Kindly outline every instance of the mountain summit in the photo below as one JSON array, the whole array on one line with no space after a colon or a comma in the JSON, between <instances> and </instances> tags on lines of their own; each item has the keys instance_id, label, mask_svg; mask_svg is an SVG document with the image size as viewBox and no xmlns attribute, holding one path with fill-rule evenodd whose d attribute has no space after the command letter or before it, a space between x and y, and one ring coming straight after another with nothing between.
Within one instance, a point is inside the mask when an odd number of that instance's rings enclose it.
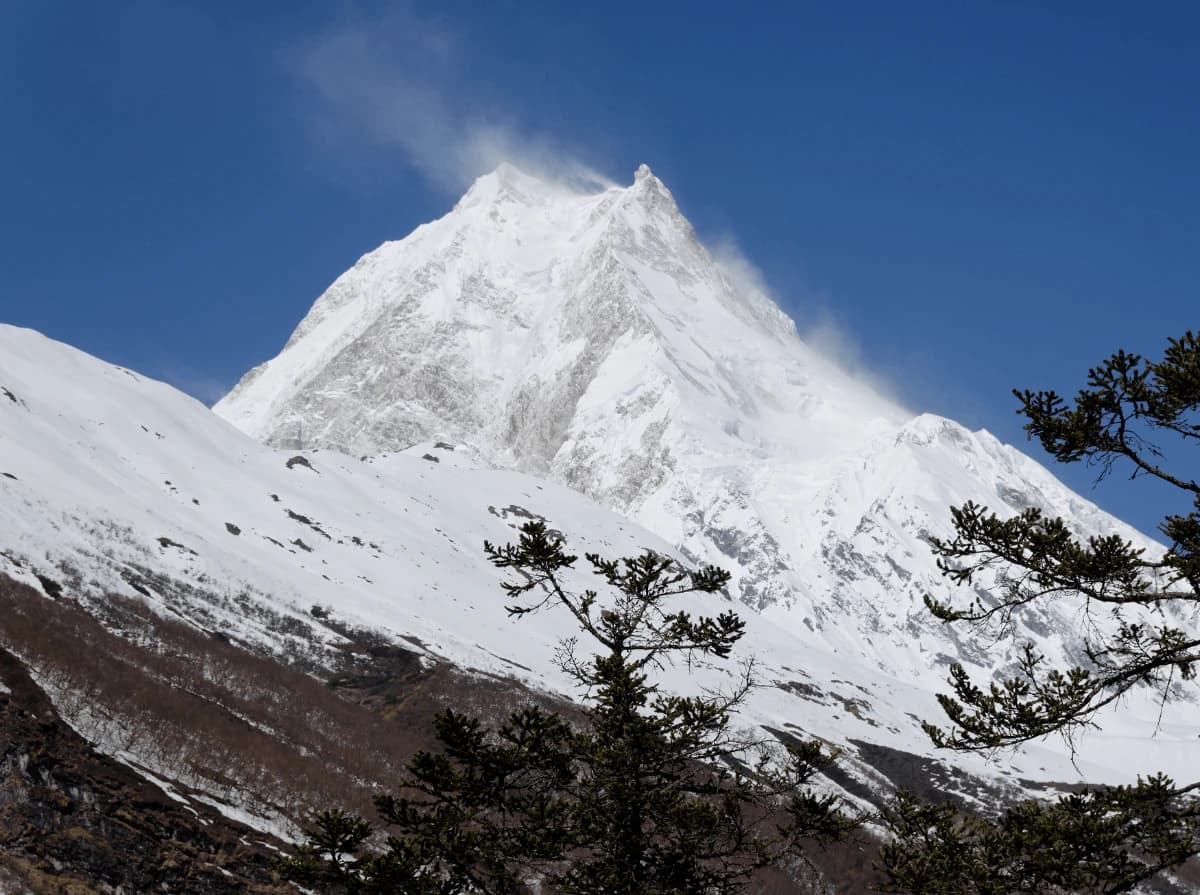
<instances>
[{"instance_id":1,"label":"mountain summit","mask_svg":"<svg viewBox=\"0 0 1200 895\"><path fill-rule=\"evenodd\" d=\"M1077 520L1085 531L1141 537L1061 485L1043 467L984 432L972 433L946 419L911 413L854 378L803 341L791 320L766 295L727 271L699 241L666 186L643 164L631 185L582 194L505 165L478 179L449 214L365 255L317 300L279 355L249 373L214 410L254 437L283 448L331 448L356 455L394 452L433 438L466 446L485 464L552 478L641 523L694 559L732 569L734 595L797 633L887 669L941 680L946 662L979 659L985 647L969 638L949 642L924 611L922 596L946 593L925 539L950 533L948 505L973 500L1004 512L1032 506ZM1065 610L1036 620L1027 634L1064 659L1071 655L1077 621Z\"/></svg>"}]
</instances>

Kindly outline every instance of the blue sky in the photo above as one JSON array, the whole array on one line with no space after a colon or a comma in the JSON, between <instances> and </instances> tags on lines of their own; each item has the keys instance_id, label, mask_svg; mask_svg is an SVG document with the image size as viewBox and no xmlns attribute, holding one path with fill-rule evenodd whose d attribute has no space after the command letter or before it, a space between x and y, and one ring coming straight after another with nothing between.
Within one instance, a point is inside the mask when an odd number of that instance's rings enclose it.
<instances>
[{"instance_id":1,"label":"blue sky","mask_svg":"<svg viewBox=\"0 0 1200 895\"><path fill-rule=\"evenodd\" d=\"M739 245L798 323L880 379L914 409L936 411L1026 446L1009 390L1016 385L1074 390L1087 367L1119 346L1156 355L1167 336L1200 324L1200 7L1192 3L854 3L824 4L568 3L126 2L105 4L10 0L0 5L0 196L0 320L36 328L87 351L170 381L210 402L250 367L275 353L316 296L361 254L446 211L474 173L505 155L546 165L582 164L623 183L643 160L667 183L705 240ZM1065 471L1067 481L1147 530L1161 517L1160 496L1119 483L1092 492L1089 471Z\"/></svg>"}]
</instances>

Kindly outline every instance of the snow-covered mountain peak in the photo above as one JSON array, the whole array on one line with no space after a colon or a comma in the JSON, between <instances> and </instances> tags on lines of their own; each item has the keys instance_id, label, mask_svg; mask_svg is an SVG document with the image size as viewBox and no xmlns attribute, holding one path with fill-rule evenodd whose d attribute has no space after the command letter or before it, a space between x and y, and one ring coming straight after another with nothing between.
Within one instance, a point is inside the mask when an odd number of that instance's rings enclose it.
<instances>
[{"instance_id":1,"label":"snow-covered mountain peak","mask_svg":"<svg viewBox=\"0 0 1200 895\"><path fill-rule=\"evenodd\" d=\"M664 183L653 173L648 165L642 164L635 171L633 185L627 189L629 194L652 207L661 206L668 212L679 216L679 220L687 224L686 220L680 216L673 196Z\"/></svg>"},{"instance_id":2,"label":"snow-covered mountain peak","mask_svg":"<svg viewBox=\"0 0 1200 895\"><path fill-rule=\"evenodd\" d=\"M669 383L720 395L740 352L719 345L773 340L776 352L797 344L790 320L763 295L735 289L698 240L664 185L646 169L631 186L584 194L505 165L479 179L450 214L364 256L317 300L278 358L248 374L217 410L250 433L268 440L296 440L302 428L319 443L362 454L393 450L434 436L476 442L499 463L545 470L565 440L564 415L594 383L597 394L607 394L614 381ZM561 390L566 392L546 409L556 420L527 421L520 402ZM328 401L334 414L346 418L335 438L312 410L313 400ZM288 405L326 376L338 381L303 399L307 410ZM347 396L379 391L371 409ZM484 415L492 415L492 432L480 432ZM616 378L594 382L602 367ZM753 395L744 389L741 403L749 409ZM508 417L491 412L497 407L509 407ZM364 383L360 363L372 369Z\"/></svg>"},{"instance_id":3,"label":"snow-covered mountain peak","mask_svg":"<svg viewBox=\"0 0 1200 895\"><path fill-rule=\"evenodd\" d=\"M947 642L923 609L925 594L949 595L926 541L950 534L949 506L971 500L1008 514L1031 506L1076 519L1082 531L1135 533L1064 487L1037 463L989 435L933 415L914 415L833 363L798 336L793 323L763 292L720 266L699 240L666 187L643 165L630 186L577 192L506 166L481 178L450 214L366 255L320 296L280 355L248 374L214 410L254 437L286 449L331 448L357 456L390 453L433 440L454 444L480 464L551 478L637 521L694 559L731 569L735 595L803 636L834 644L871 664L940 676L943 656L969 661L984 649L973 640ZM1078 641L1066 612L1039 621L1036 635L1065 657Z\"/></svg>"},{"instance_id":4,"label":"snow-covered mountain peak","mask_svg":"<svg viewBox=\"0 0 1200 895\"><path fill-rule=\"evenodd\" d=\"M478 177L457 204L455 210L500 204L511 204L537 207L553 200L579 196L578 192L560 182L536 177L507 162L503 162L494 170Z\"/></svg>"},{"instance_id":5,"label":"snow-covered mountain peak","mask_svg":"<svg viewBox=\"0 0 1200 895\"><path fill-rule=\"evenodd\" d=\"M575 239L591 233L640 231L648 226L679 231L680 238L694 238L690 225L679 211L671 192L646 164L638 167L631 185L586 188L578 183L552 177L539 177L505 161L494 170L477 178L455 206L452 213L478 216L482 210L487 225L501 229L550 227L567 230Z\"/></svg>"},{"instance_id":6,"label":"snow-covered mountain peak","mask_svg":"<svg viewBox=\"0 0 1200 895\"><path fill-rule=\"evenodd\" d=\"M897 434L897 443L905 441L920 445L929 445L941 439L969 450L972 433L960 424L952 420L933 413L920 413L905 424ZM987 434L982 432L974 434Z\"/></svg>"}]
</instances>

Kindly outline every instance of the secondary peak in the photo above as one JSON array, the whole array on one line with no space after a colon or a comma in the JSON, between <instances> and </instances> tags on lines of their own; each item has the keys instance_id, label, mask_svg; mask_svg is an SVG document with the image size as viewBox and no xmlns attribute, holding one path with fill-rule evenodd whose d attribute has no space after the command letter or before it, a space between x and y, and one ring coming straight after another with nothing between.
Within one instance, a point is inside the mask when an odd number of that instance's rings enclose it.
<instances>
[{"instance_id":1,"label":"secondary peak","mask_svg":"<svg viewBox=\"0 0 1200 895\"><path fill-rule=\"evenodd\" d=\"M530 204L546 198L553 190L553 186L536 177L525 172L508 162L502 162L496 169L477 178L459 203L460 207L502 201Z\"/></svg>"}]
</instances>

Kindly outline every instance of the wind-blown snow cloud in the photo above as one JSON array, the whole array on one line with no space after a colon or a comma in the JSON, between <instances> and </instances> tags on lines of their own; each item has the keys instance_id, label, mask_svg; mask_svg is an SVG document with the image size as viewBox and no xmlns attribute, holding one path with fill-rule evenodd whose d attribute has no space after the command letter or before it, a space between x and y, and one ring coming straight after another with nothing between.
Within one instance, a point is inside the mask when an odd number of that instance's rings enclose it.
<instances>
[{"instance_id":1,"label":"wind-blown snow cloud","mask_svg":"<svg viewBox=\"0 0 1200 895\"><path fill-rule=\"evenodd\" d=\"M383 17L348 17L291 48L285 56L286 67L300 88L302 112L309 134L331 160L359 173L367 159L398 159L442 192L457 198L474 179L506 161L539 178L593 191L614 183L580 160L580 154L560 139L527 126L528 109L516 110L472 82L462 62L472 52L459 36L436 21L407 10L393 10ZM809 289L782 302L731 236L705 239L713 257L739 292L763 294L794 314L800 336L838 366L892 396L895 390L871 372L856 341L839 321L827 296Z\"/></svg>"},{"instance_id":2,"label":"wind-blown snow cloud","mask_svg":"<svg viewBox=\"0 0 1200 895\"><path fill-rule=\"evenodd\" d=\"M203 373L169 362L153 372L174 387L200 401L210 407L227 394L230 389L230 384Z\"/></svg>"},{"instance_id":3,"label":"wind-blown snow cloud","mask_svg":"<svg viewBox=\"0 0 1200 895\"><path fill-rule=\"evenodd\" d=\"M379 19L346 21L310 38L287 54L286 66L301 85L309 134L325 148L342 157L357 158L363 149L395 153L432 184L450 193L458 193L476 177L507 161L543 178L586 185L608 185L608 181L586 165L556 140L521 125L516 115L493 100L477 99L465 83L458 61L466 51L457 36L432 21L408 12L393 12Z\"/></svg>"},{"instance_id":4,"label":"wind-blown snow cloud","mask_svg":"<svg viewBox=\"0 0 1200 895\"><path fill-rule=\"evenodd\" d=\"M739 294L748 295L756 293L765 296L782 309L786 309L796 326L797 333L803 341L836 366L902 407L906 404L892 381L871 366L859 340L833 310L831 298L827 293L802 287L801 294L781 296L772 288L763 272L744 252L734 237L727 234L705 240L706 247L726 278Z\"/></svg>"}]
</instances>

